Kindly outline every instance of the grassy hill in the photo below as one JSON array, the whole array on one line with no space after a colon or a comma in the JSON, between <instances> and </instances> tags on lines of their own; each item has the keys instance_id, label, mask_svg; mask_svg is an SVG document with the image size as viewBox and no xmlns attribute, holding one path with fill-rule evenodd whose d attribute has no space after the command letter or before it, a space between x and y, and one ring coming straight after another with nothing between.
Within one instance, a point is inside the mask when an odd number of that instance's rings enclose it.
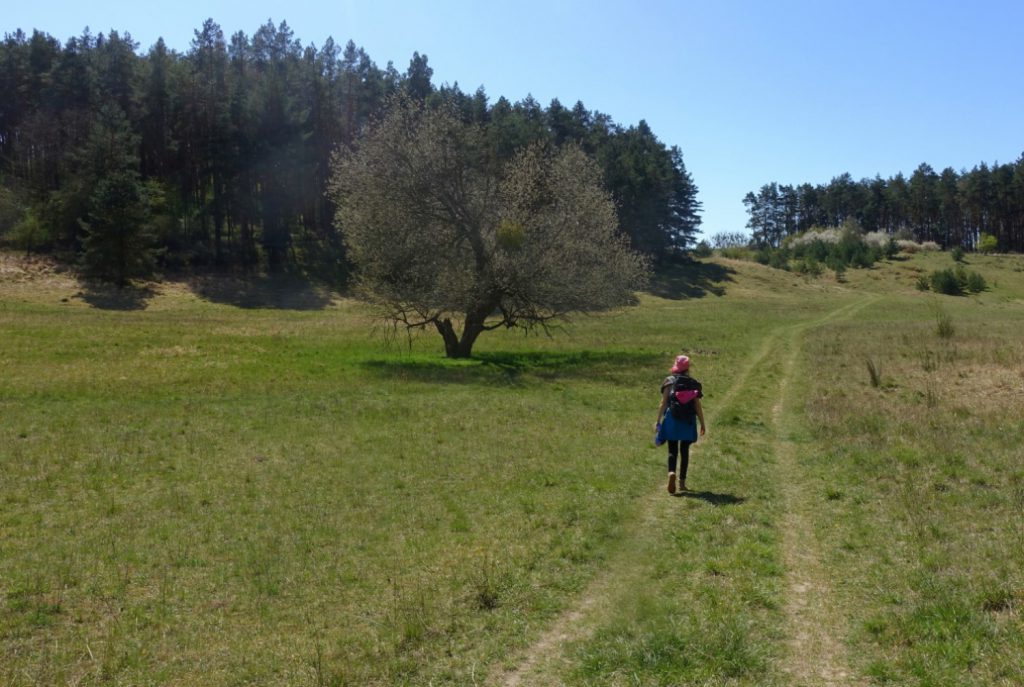
<instances>
[{"instance_id":1,"label":"grassy hill","mask_svg":"<svg viewBox=\"0 0 1024 687\"><path fill-rule=\"evenodd\" d=\"M126 293L88 286L44 263L0 256L0 684L348 685L511 684L665 685L914 684L1010 685L1024 683L1024 463L1024 258L969 256L990 287L976 297L950 297L916 290L917 276L953 265L948 254L921 254L866 269L809 279L751 263L716 259L658 278L637 308L579 319L551 339L495 332L481 338L473 361L444 360L439 337L389 341L361 305L305 284L212 280L155 284ZM693 451L686 495L666 494L664 452L650 446L660 380L679 351L688 352L705 387L709 432Z\"/></svg>"}]
</instances>

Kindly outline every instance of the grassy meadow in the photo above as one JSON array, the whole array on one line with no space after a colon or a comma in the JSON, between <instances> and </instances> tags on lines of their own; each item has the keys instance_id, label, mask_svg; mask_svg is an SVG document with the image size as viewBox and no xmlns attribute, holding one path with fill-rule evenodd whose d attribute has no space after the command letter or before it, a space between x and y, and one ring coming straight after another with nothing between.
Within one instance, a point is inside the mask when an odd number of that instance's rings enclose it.
<instances>
[{"instance_id":1,"label":"grassy meadow","mask_svg":"<svg viewBox=\"0 0 1024 687\"><path fill-rule=\"evenodd\" d=\"M362 305L302 284L217 281L159 283L127 294L90 289L46 264L0 257L0 685L825 685L822 670L839 671L828 684L1018 685L1024 678L1024 257L967 257L990 287L976 297L949 297L915 289L918 275L953 265L948 254L920 254L845 274L805 278L752 263L714 258L657 279L636 308L579 318L551 338L498 331L482 335L472 360L446 361L439 336L389 341ZM689 352L704 389L709 434L693 449L686 495L666 494L664 451L650 445L660 382L678 352ZM814 622L836 639L823 657L798 628Z\"/></svg>"}]
</instances>

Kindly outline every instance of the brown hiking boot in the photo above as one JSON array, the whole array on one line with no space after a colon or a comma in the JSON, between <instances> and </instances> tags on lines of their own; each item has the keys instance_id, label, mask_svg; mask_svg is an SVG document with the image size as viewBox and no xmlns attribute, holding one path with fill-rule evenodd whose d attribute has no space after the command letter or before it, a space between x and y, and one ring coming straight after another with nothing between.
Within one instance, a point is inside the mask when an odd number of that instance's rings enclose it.
<instances>
[{"instance_id":1,"label":"brown hiking boot","mask_svg":"<svg viewBox=\"0 0 1024 687\"><path fill-rule=\"evenodd\" d=\"M667 489L670 494L676 494L676 474L673 472L668 474L668 482Z\"/></svg>"}]
</instances>

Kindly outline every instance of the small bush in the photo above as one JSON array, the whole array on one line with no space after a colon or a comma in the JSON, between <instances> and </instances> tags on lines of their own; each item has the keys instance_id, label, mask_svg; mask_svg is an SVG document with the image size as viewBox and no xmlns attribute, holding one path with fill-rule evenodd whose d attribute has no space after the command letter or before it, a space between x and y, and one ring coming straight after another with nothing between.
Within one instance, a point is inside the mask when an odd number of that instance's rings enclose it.
<instances>
[{"instance_id":1,"label":"small bush","mask_svg":"<svg viewBox=\"0 0 1024 687\"><path fill-rule=\"evenodd\" d=\"M965 255L964 251L961 247L957 246L951 250L951 256L955 263L959 263L963 262Z\"/></svg>"},{"instance_id":2,"label":"small bush","mask_svg":"<svg viewBox=\"0 0 1024 687\"><path fill-rule=\"evenodd\" d=\"M902 238L895 241L900 251L911 254L919 252L931 252L940 251L941 247L935 241L928 241L921 243L905 238Z\"/></svg>"},{"instance_id":3,"label":"small bush","mask_svg":"<svg viewBox=\"0 0 1024 687\"><path fill-rule=\"evenodd\" d=\"M877 232L865 235L856 222L848 221L840 228L823 229L817 226L802 234L798 234L787 238L781 251L786 251L788 255L797 260L803 260L805 265L810 265L810 261L824 263L829 269L838 270L841 275L848 268L868 268L887 255L891 241L887 235ZM767 264L771 264L770 256L766 255L760 259ZM797 271L806 271L798 264Z\"/></svg>"},{"instance_id":4,"label":"small bush","mask_svg":"<svg viewBox=\"0 0 1024 687\"><path fill-rule=\"evenodd\" d=\"M805 233L794 235L786 239L787 244L795 248L799 246L817 243L828 244L835 244L840 241L842 234L841 230L834 228L825 228L815 226Z\"/></svg>"},{"instance_id":5,"label":"small bush","mask_svg":"<svg viewBox=\"0 0 1024 687\"><path fill-rule=\"evenodd\" d=\"M705 240L700 240L693 250L693 255L701 258L710 257L712 254L712 249L710 244Z\"/></svg>"},{"instance_id":6,"label":"small bush","mask_svg":"<svg viewBox=\"0 0 1024 687\"><path fill-rule=\"evenodd\" d=\"M886 244L883 247L886 258L891 260L898 254L900 249L896 240L890 237Z\"/></svg>"},{"instance_id":7,"label":"small bush","mask_svg":"<svg viewBox=\"0 0 1024 687\"><path fill-rule=\"evenodd\" d=\"M954 267L954 275L956 278L961 292L965 291L968 280L968 273L962 264Z\"/></svg>"},{"instance_id":8,"label":"small bush","mask_svg":"<svg viewBox=\"0 0 1024 687\"><path fill-rule=\"evenodd\" d=\"M998 247L998 241L994 235L987 233L982 233L978 242L977 247L977 251L987 254L995 252Z\"/></svg>"},{"instance_id":9,"label":"small bush","mask_svg":"<svg viewBox=\"0 0 1024 687\"><path fill-rule=\"evenodd\" d=\"M934 271L931 275L930 280L931 287L935 292L947 295L962 295L962 290L960 282L953 270L947 269Z\"/></svg>"},{"instance_id":10,"label":"small bush","mask_svg":"<svg viewBox=\"0 0 1024 687\"><path fill-rule=\"evenodd\" d=\"M11 243L14 247L29 252L46 250L51 244L52 240L52 234L35 212L29 210L20 221L15 224L9 235Z\"/></svg>"},{"instance_id":11,"label":"small bush","mask_svg":"<svg viewBox=\"0 0 1024 687\"><path fill-rule=\"evenodd\" d=\"M930 283L928 278L923 275L918 275L916 282L916 288L921 291L928 291L930 288Z\"/></svg>"},{"instance_id":12,"label":"small bush","mask_svg":"<svg viewBox=\"0 0 1024 687\"><path fill-rule=\"evenodd\" d=\"M948 314L941 310L936 313L936 332L939 337L945 339L953 338L952 337L956 331L951 318Z\"/></svg>"},{"instance_id":13,"label":"small bush","mask_svg":"<svg viewBox=\"0 0 1024 687\"><path fill-rule=\"evenodd\" d=\"M864 237L865 242L872 246L885 247L890 242L891 238L887 233L879 231L866 233Z\"/></svg>"},{"instance_id":14,"label":"small bush","mask_svg":"<svg viewBox=\"0 0 1024 687\"><path fill-rule=\"evenodd\" d=\"M764 249L758 252L757 261L776 269L789 270L788 250L783 249Z\"/></svg>"},{"instance_id":15,"label":"small bush","mask_svg":"<svg viewBox=\"0 0 1024 687\"><path fill-rule=\"evenodd\" d=\"M0 241L15 226L20 222L25 213L25 209L21 206L16 195L13 190L0 185Z\"/></svg>"},{"instance_id":16,"label":"small bush","mask_svg":"<svg viewBox=\"0 0 1024 687\"><path fill-rule=\"evenodd\" d=\"M745 247L725 247L718 250L720 255L726 258L740 260L749 260L753 259L753 254L751 250Z\"/></svg>"},{"instance_id":17,"label":"small bush","mask_svg":"<svg viewBox=\"0 0 1024 687\"><path fill-rule=\"evenodd\" d=\"M968 292L976 294L986 290L987 286L986 280L984 278L979 272L971 271L967 276L966 288Z\"/></svg>"},{"instance_id":18,"label":"small bush","mask_svg":"<svg viewBox=\"0 0 1024 687\"><path fill-rule=\"evenodd\" d=\"M821 275L823 271L822 264L810 256L805 256L802 260L796 263L795 270L797 272L804 275L816 277Z\"/></svg>"}]
</instances>

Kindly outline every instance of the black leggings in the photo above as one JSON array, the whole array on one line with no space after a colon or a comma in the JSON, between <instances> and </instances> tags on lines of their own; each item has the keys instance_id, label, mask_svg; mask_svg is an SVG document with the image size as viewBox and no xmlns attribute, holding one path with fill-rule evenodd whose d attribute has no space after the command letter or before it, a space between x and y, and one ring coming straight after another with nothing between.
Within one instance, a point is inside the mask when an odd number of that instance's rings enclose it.
<instances>
[{"instance_id":1,"label":"black leggings","mask_svg":"<svg viewBox=\"0 0 1024 687\"><path fill-rule=\"evenodd\" d=\"M668 448L668 472L676 472L677 454L679 457L679 470L677 474L681 481L685 481L688 468L689 458L689 449L692 442L686 441L670 441L667 442Z\"/></svg>"}]
</instances>

